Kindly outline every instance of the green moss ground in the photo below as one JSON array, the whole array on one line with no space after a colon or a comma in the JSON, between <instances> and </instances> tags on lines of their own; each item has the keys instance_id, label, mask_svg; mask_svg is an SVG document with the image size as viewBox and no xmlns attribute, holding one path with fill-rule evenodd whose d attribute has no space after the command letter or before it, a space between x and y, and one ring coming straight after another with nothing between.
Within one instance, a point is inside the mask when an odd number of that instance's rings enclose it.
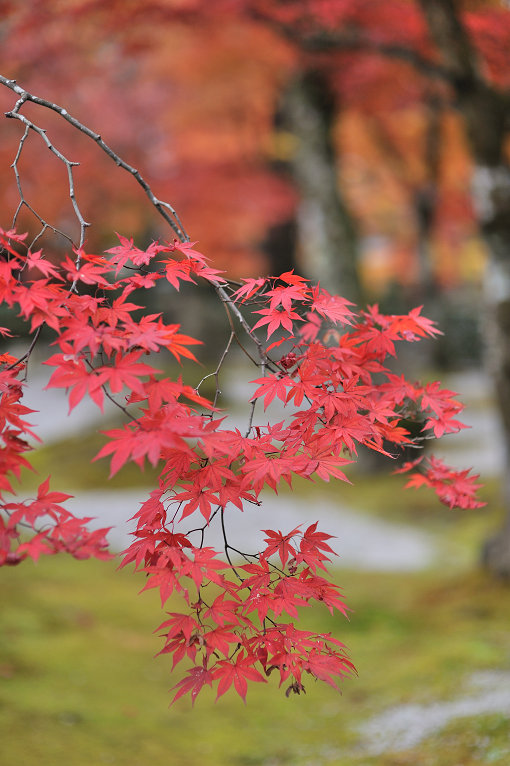
<instances>
[{"instance_id":1,"label":"green moss ground","mask_svg":"<svg viewBox=\"0 0 510 766\"><path fill-rule=\"evenodd\" d=\"M510 716L495 714L455 720L411 750L369 757L361 746L358 725L394 705L410 703L425 704L459 697L471 672L492 669L510 670L510 588L494 581L477 569L480 541L501 522L498 482L488 481L482 493L488 508L473 512L451 511L435 502L428 491L402 491L403 477L357 473L352 471L353 487L339 482L319 486L304 481L294 484L299 496L314 498L314 507L320 506L319 497L393 521L412 524L435 535L443 555L436 570L401 575L340 570L336 576L353 611L349 622L316 608L304 611L303 622L317 630L331 631L347 644L360 675L343 683L342 695L321 684L308 683L306 696L286 698L274 683L250 687L246 706L232 694L215 703L207 688L193 709L185 699L169 709L169 689L174 683L167 658L154 658L161 645L153 631L162 618L156 593L137 594L144 581L127 571L116 572L114 562L79 562L60 557L0 570L0 766L14 763L29 766L116 764L123 766L276 766L291 764L298 766L507 766L510 761ZM51 472L53 488L76 490L104 487L108 471L107 461L88 463L104 441L95 433L38 450L33 461L42 478ZM110 488L146 487L154 477L151 471L124 470L116 476ZM22 489L29 492L36 484L36 477L25 475Z\"/></svg>"},{"instance_id":2,"label":"green moss ground","mask_svg":"<svg viewBox=\"0 0 510 766\"><path fill-rule=\"evenodd\" d=\"M510 720L499 715L454 721L443 731L408 752L369 758L358 749L357 725L394 704L454 698L459 692L459 682L475 670L510 667L509 642L510 602L508 589L479 573L388 575L343 571L337 575L354 610L350 622L318 610L306 613L306 622L322 630L332 630L347 643L360 675L344 683L342 696L321 684L308 683L306 696L288 698L273 684L252 686L246 706L231 694L215 704L207 688L193 710L185 700L168 709L171 683L167 658L153 658L160 641L152 632L160 617L156 594L135 595L141 581L127 571L115 572L113 563L76 562L57 557L3 571L0 655L0 763L88 765L93 763L138 764L200 764L244 766L259 764L341 764L346 766L410 764L446 766L508 763Z\"/></svg>"},{"instance_id":3,"label":"green moss ground","mask_svg":"<svg viewBox=\"0 0 510 766\"><path fill-rule=\"evenodd\" d=\"M162 619L156 593L136 594L144 582L128 571L115 572L115 563L81 562L57 557L2 570L0 638L0 764L50 765L62 762L75 766L105 763L133 766L149 764L230 766L336 764L343 766L472 766L490 763L506 766L510 760L510 719L497 715L457 720L410 751L369 758L359 747L358 724L394 705L456 698L470 672L487 669L510 669L510 590L477 571L473 559L480 539L497 519L497 487L491 484L485 491L492 509L474 514L461 514L437 507L426 493L398 493L395 478L382 476L359 482L354 497L371 512L407 521L439 533L448 549L463 551L462 563L448 561L437 571L402 575L343 571L336 575L353 610L350 622L317 609L304 611L304 621L318 630L331 630L347 644L360 675L344 683L342 695L321 684L308 683L306 696L288 698L273 684L252 686L246 706L232 694L215 704L207 688L193 710L185 700L168 709L172 683L167 658L153 658L161 645L152 631ZM330 486L330 493L344 491L344 486Z\"/></svg>"},{"instance_id":4,"label":"green moss ground","mask_svg":"<svg viewBox=\"0 0 510 766\"><path fill-rule=\"evenodd\" d=\"M35 471L24 470L21 483L24 491L30 492L37 488L38 484L49 474L51 475L51 487L73 491L99 489L106 487L110 490L154 485L158 473L147 463L143 471L131 464L123 468L109 480L110 460L105 458L92 462L94 458L107 440L98 429L93 431L44 446L30 454L30 460ZM102 430L107 430L111 427L118 427L119 423L111 426L105 426Z\"/></svg>"}]
</instances>

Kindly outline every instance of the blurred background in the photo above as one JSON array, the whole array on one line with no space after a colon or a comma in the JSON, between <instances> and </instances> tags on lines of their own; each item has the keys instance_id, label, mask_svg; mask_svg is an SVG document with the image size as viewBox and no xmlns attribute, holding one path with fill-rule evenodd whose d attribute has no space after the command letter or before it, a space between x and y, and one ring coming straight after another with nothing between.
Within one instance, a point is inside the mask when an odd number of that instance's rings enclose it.
<instances>
[{"instance_id":1,"label":"blurred background","mask_svg":"<svg viewBox=\"0 0 510 766\"><path fill-rule=\"evenodd\" d=\"M338 577L353 611L349 622L310 609L305 621L333 632L349 646L360 677L345 683L342 696L314 685L304 698L287 699L277 688L250 689L246 708L237 699L199 700L193 711L182 702L167 711L172 678L152 631L161 620L153 594L134 595L144 584L111 564L53 560L2 572L0 683L0 763L53 764L222 764L237 766L304 764L452 766L510 762L509 537L506 443L510 442L504 369L509 351L506 279L510 280L510 176L508 165L510 11L504 2L301 0L108 0L0 1L1 73L34 94L62 105L143 174L159 198L172 203L197 247L233 279L294 270L361 305L376 302L388 313L402 313L419 304L445 333L435 342L414 344L401 362L410 377L439 378L466 402L469 431L445 441L442 453L455 465L482 472L486 510L453 513L422 492L401 492L401 481L370 462L353 473L354 486L305 487L297 483L295 495L268 498L264 520L239 520L239 534L251 534L276 516L281 525L300 523L311 511L337 539ZM34 466L60 490L75 493L75 511L118 526L111 540L119 548L128 540L126 522L150 490L153 474L123 470L108 484L106 466L88 463L99 449L104 422L83 402L70 419L57 393L41 391L46 381L34 362L26 399L46 445L34 452ZM81 164L75 170L77 200L88 222L86 250L98 253L117 244L116 231L142 246L173 237L134 181L85 136L40 106L24 105L23 110L68 158ZM42 226L30 208L77 242L80 228L71 204L65 168L34 133L24 142L18 165L25 204L18 212L16 227L35 238ZM207 369L215 366L229 332L214 296L205 289L156 292L153 308L205 342L199 357ZM24 129L12 118L0 124L0 225L9 229L21 198L12 167ZM234 355L222 382L223 402L242 420L252 375ZM48 230L37 241L56 260L68 250L70 242ZM205 372L169 367L195 385ZM0 110L14 107L15 94L1 87ZM0 308L0 324L23 330ZM37 481L26 476L23 488L28 494Z\"/></svg>"}]
</instances>

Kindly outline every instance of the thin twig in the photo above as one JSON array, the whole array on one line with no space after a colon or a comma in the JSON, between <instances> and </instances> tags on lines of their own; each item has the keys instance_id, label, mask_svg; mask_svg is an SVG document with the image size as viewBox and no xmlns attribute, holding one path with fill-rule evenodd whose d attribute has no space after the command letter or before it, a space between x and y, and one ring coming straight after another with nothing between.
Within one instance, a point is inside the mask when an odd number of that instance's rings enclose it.
<instances>
[{"instance_id":1,"label":"thin twig","mask_svg":"<svg viewBox=\"0 0 510 766\"><path fill-rule=\"evenodd\" d=\"M40 136L48 148L66 167L68 176L69 196L77 219L80 227L79 249L83 246L85 239L85 234L86 228L91 225L84 218L76 200L74 183L73 168L80 164L66 158L55 146L48 137L46 131L18 112L16 108L4 114L6 117L16 119L25 125L25 132L20 142L19 149L15 161L16 164L15 173L17 173L17 165L23 144L26 138L30 129ZM20 185L18 182L18 188L21 194L22 194ZM40 221L44 223L40 216L36 214ZM17 183L20 177L17 174Z\"/></svg>"},{"instance_id":2,"label":"thin twig","mask_svg":"<svg viewBox=\"0 0 510 766\"><path fill-rule=\"evenodd\" d=\"M216 369L211 373L205 375L194 389L198 392L201 385L209 378L214 377L215 381L215 394L213 402L213 407L216 406L218 397L221 393L219 386L219 375L221 368L228 353L233 340L235 336L235 334L232 330L229 339L223 352Z\"/></svg>"},{"instance_id":3,"label":"thin twig","mask_svg":"<svg viewBox=\"0 0 510 766\"><path fill-rule=\"evenodd\" d=\"M28 349L23 356L18 359L12 364L5 370L10 370L21 364L25 361L29 359L32 353L39 338L42 328L41 324L37 329L35 333L31 343ZM27 367L25 373L23 380L26 380L27 376Z\"/></svg>"},{"instance_id":4,"label":"thin twig","mask_svg":"<svg viewBox=\"0 0 510 766\"><path fill-rule=\"evenodd\" d=\"M221 511L221 524L224 542L224 548L226 557L229 563L232 570L238 579L243 583L245 579L240 576L231 559L229 552L229 548L230 548L227 537L224 519L224 509L222 506Z\"/></svg>"}]
</instances>

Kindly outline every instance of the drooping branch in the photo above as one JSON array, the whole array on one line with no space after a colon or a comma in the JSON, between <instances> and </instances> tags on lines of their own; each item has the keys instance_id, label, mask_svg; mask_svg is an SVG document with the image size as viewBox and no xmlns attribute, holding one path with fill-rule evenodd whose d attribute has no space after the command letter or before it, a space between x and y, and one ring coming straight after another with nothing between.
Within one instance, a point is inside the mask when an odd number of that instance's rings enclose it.
<instances>
[{"instance_id":1,"label":"drooping branch","mask_svg":"<svg viewBox=\"0 0 510 766\"><path fill-rule=\"evenodd\" d=\"M50 101L34 95L26 91L13 80L0 75L0 83L20 96L13 110L6 112L6 117L19 119L26 124L26 118L19 114L20 108L28 101L54 111L79 131L90 138L114 161L116 165L132 175L142 188L153 205L169 225L181 242L190 240L174 208L168 203L157 198L148 183L136 168L130 165L124 160L109 146L103 140L100 134L93 131L77 119L68 113L66 109ZM40 128L37 132L43 132Z\"/></svg>"},{"instance_id":2,"label":"drooping branch","mask_svg":"<svg viewBox=\"0 0 510 766\"><path fill-rule=\"evenodd\" d=\"M190 238L183 226L177 213L168 202L158 199L149 184L137 169L130 165L102 140L100 134L96 133L70 114L66 109L55 103L28 92L14 81L0 74L0 83L17 94L19 98L12 110L5 113L6 118L16 119L25 125L26 130L20 142L14 165L15 173L17 174L17 163L28 131L32 130L40 135L51 150L65 165L68 171L70 195L80 226L80 248L83 243L85 227L89 225L84 219L74 199L74 186L72 167L79 163L70 162L49 140L44 130L21 114L20 110L27 101L55 112L80 132L93 140L116 165L132 175L144 191L151 203L168 224L180 242L189 242ZM219 281L210 281L226 309L230 309L246 333L256 345L259 358L264 365L268 359L262 343L252 331L243 314ZM71 238L42 219L22 197L22 202L33 212L43 225L43 231L48 227L71 241ZM17 175L18 189L20 189L19 177Z\"/></svg>"}]
</instances>

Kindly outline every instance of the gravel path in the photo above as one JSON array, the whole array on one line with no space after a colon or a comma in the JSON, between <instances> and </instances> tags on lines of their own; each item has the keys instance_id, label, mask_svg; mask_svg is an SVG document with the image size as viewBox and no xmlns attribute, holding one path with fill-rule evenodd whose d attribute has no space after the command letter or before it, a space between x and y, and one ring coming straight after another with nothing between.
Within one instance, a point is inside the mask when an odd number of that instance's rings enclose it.
<instances>
[{"instance_id":1,"label":"gravel path","mask_svg":"<svg viewBox=\"0 0 510 766\"><path fill-rule=\"evenodd\" d=\"M376 756L388 751L400 751L415 747L424 739L434 733L439 731L452 721L459 718L497 713L510 717L510 672L484 671L472 675L466 685L466 692L455 700L438 702L427 705L406 704L391 709L375 717L362 726L360 730L367 754ZM508 761L510 764L510 742L508 752Z\"/></svg>"},{"instance_id":2,"label":"gravel path","mask_svg":"<svg viewBox=\"0 0 510 766\"><path fill-rule=\"evenodd\" d=\"M500 474L503 468L503 441L498 422L498 416L490 401L490 383L482 371L475 370L448 377L445 386L460 393L460 397L467 405L460 419L470 427L460 433L444 437L434 448L434 453L462 468L470 467L484 475L491 476ZM105 416L91 400L85 399L68 415L64 415L68 408L65 395L61 389L43 390L54 368L40 366L36 375L32 376L25 390L24 404L37 411L30 415L30 419L43 441L49 443L74 435L85 429L104 423L104 419L116 416L118 412L114 405L105 399ZM244 405L253 393L253 386L234 369L230 378L225 381L223 388L229 400L233 402L235 413L227 418L223 427L238 427L241 431L245 430L248 420ZM264 414L261 408L257 410L258 422L277 421L285 416L285 410L278 403ZM241 372L246 377L246 370Z\"/></svg>"},{"instance_id":3,"label":"gravel path","mask_svg":"<svg viewBox=\"0 0 510 766\"><path fill-rule=\"evenodd\" d=\"M97 425L98 429L106 419L116 417L118 412L117 408L105 398L104 416L99 409L88 397L83 399L69 414L67 398L63 389L53 388L44 390L55 368L41 365L37 368L37 374L31 374L24 391L23 400L24 405L34 410L27 418L34 430L44 443L48 444L77 435L84 431L88 431Z\"/></svg>"},{"instance_id":4,"label":"gravel path","mask_svg":"<svg viewBox=\"0 0 510 766\"><path fill-rule=\"evenodd\" d=\"M234 546L247 551L257 550L264 537L261 528L281 528L283 532L303 523L307 525L318 520L321 529L336 536L335 545L342 566L384 571L415 570L431 565L435 554L434 540L425 533L412 527L389 523L354 512L343 505L317 500L315 508L310 509L310 502L283 495L277 496L271 493L266 496L260 508L249 506L243 514L233 507L228 518L229 536ZM29 417L45 444L79 433L101 423L102 417L99 409L90 400L84 400L67 416L62 415L67 409L64 393L58 389L43 390L53 369L43 367L27 388L23 401L36 411ZM94 527L113 526L109 539L113 547L120 550L133 541L129 534L133 527L127 520L134 514L148 494L141 489L136 491L102 491L82 492L69 503L68 507L78 516L95 516ZM245 384L237 384L233 374L231 397L236 401L248 400L250 393ZM222 546L221 530L214 524L208 532L206 544ZM230 417L224 427L236 426L244 430L246 418L245 412ZM114 414L113 406L106 401L105 415ZM283 414L277 410L272 413L273 418Z\"/></svg>"},{"instance_id":5,"label":"gravel path","mask_svg":"<svg viewBox=\"0 0 510 766\"><path fill-rule=\"evenodd\" d=\"M436 549L434 540L427 534L411 526L394 524L352 511L341 502L333 503L320 499L308 501L284 495L277 496L267 494L261 509L249 506L244 514L232 507L228 522L232 544L242 549L255 550L264 536L260 528L277 528L289 530L298 524L319 521L320 528L337 537L334 543L341 565L369 570L392 571L411 571L430 566L434 560ZM67 411L65 395L60 389L43 390L53 369L43 367L30 380L23 401L36 411L29 417L44 442L49 443L81 432L104 422L100 410L89 400L84 400L67 416L62 415ZM443 451L450 461L463 467L472 466L486 475L498 471L501 462L496 418L489 406L482 409L467 407L465 420L473 427L447 440ZM132 528L127 521L136 511L146 496L144 489L135 491L105 491L82 492L68 506L77 516L96 516L95 526L113 526L109 538L114 548L122 549L131 541L129 533ZM488 387L482 374L475 372L459 376L447 384L465 393L466 399L476 400ZM234 369L226 387L226 393L235 406L247 401L253 389ZM228 418L223 427L246 428L247 416L239 408L237 414ZM272 413L258 413L259 423L281 418L284 410L277 406ZM208 532L207 544L216 545L221 543L220 531L213 527ZM105 401L105 417L115 414L114 405ZM309 508L315 502L317 507Z\"/></svg>"},{"instance_id":6,"label":"gravel path","mask_svg":"<svg viewBox=\"0 0 510 766\"><path fill-rule=\"evenodd\" d=\"M233 506L225 516L230 544L239 549L251 552L259 550L265 536L261 528L276 528L286 532L300 524L307 526L319 520L319 529L335 536L331 543L339 557L337 562L340 566L380 571L415 571L431 565L436 554L435 540L426 533L409 526L385 522L321 500L315 507L302 499L285 496L266 495L260 507L250 506L242 513ZM132 542L130 535L134 523L125 521L135 513L149 493L142 491L111 492L99 491L81 493L65 505L78 516L94 515L98 518L90 525L94 527L113 526L109 539L114 549L121 550ZM206 534L205 544L223 548L220 524L214 521ZM189 519L184 530L191 526Z\"/></svg>"}]
</instances>

